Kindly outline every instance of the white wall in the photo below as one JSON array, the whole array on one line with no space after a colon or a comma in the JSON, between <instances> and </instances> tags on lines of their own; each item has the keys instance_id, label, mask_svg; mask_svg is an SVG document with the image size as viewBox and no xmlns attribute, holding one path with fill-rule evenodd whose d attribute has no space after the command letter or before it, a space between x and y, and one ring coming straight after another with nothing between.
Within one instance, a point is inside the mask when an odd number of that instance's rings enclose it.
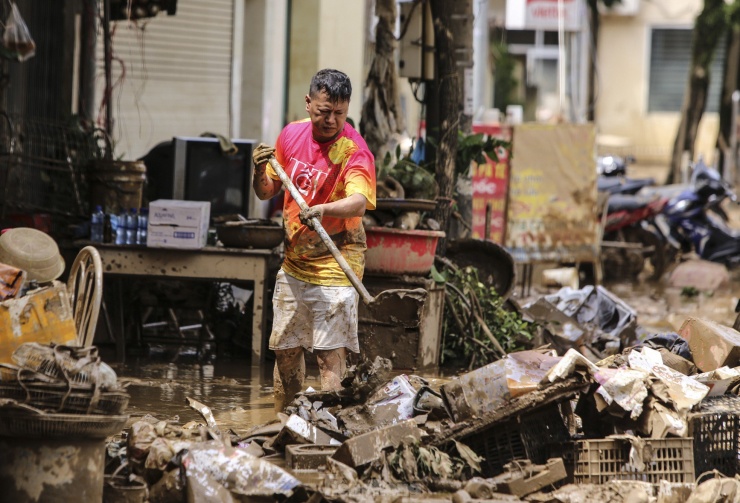
<instances>
[{"instance_id":1,"label":"white wall","mask_svg":"<svg viewBox=\"0 0 740 503\"><path fill-rule=\"evenodd\" d=\"M641 162L667 163L670 158L680 118L680 113L648 113L648 97L650 54L650 28L669 27L691 28L702 6L701 0L643 0L637 16L602 15L598 57L598 80L596 112L598 130L601 135L611 135L625 139L629 145L626 149ZM707 159L712 159L718 126L718 115L714 113L705 113L701 122L697 142L697 153L703 153Z\"/></svg>"},{"instance_id":2,"label":"white wall","mask_svg":"<svg viewBox=\"0 0 740 503\"><path fill-rule=\"evenodd\" d=\"M359 125L362 102L362 93L365 77L363 69L365 22L365 2L340 0L302 0L292 2L290 52L288 92L288 104L285 118L290 121L307 117L305 109L305 96L308 92L311 78L318 70L325 68L334 68L345 72L350 78L353 88L353 97L351 101L348 116L354 120L355 124Z\"/></svg>"}]
</instances>

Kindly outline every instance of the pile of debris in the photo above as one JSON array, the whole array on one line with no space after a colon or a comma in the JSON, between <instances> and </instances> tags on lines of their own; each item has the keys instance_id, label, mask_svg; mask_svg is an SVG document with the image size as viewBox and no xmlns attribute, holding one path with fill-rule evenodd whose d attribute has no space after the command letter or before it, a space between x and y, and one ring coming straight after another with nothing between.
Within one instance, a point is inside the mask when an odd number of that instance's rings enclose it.
<instances>
[{"instance_id":1,"label":"pile of debris","mask_svg":"<svg viewBox=\"0 0 740 503\"><path fill-rule=\"evenodd\" d=\"M634 312L606 290L594 288L581 291L564 290L524 308L548 333L550 347L511 353L497 361L434 386L423 377L393 373L390 362L381 358L349 368L341 391L299 393L279 418L241 435L220 431L207 406L191 400L191 406L202 413L206 424L179 425L147 417L135 423L109 452L108 472L124 467L130 481L138 477L149 485L149 501L241 501L251 498L277 498L282 501L503 501L564 502L587 501L734 501L740 473L740 332L697 317L688 319L678 333L652 334L637 342ZM706 499L714 491L721 491L726 500Z\"/></svg>"},{"instance_id":2,"label":"pile of debris","mask_svg":"<svg viewBox=\"0 0 740 503\"><path fill-rule=\"evenodd\" d=\"M93 346L84 348L51 344L23 343L12 354L12 363L0 363L0 479L4 501L69 501L72 494L81 501L101 501L103 496L105 450L107 437L120 431L129 417L123 414L129 402L129 395L119 386L116 373L100 359L97 348Z\"/></svg>"}]
</instances>

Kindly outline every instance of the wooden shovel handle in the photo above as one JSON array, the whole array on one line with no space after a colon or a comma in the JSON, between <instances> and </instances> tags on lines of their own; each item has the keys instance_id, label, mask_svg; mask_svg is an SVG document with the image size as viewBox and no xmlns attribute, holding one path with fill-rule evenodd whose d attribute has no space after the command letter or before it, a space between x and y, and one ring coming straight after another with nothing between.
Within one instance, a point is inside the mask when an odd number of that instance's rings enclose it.
<instances>
[{"instance_id":1,"label":"wooden shovel handle","mask_svg":"<svg viewBox=\"0 0 740 503\"><path fill-rule=\"evenodd\" d=\"M319 219L314 217L311 222L315 230L354 287L358 292L366 304L370 304L374 299L369 293L354 272L321 224ZM302 210L308 209L309 207L282 167L274 157L270 157L269 162L286 188Z\"/></svg>"}]
</instances>

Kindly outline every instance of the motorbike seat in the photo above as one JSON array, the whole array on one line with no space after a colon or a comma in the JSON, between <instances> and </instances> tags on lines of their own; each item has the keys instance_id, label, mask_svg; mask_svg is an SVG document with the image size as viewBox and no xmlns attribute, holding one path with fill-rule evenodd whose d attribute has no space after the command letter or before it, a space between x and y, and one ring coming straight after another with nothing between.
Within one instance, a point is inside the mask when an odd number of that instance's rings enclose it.
<instances>
[{"instance_id":1,"label":"motorbike seat","mask_svg":"<svg viewBox=\"0 0 740 503\"><path fill-rule=\"evenodd\" d=\"M636 195L618 194L614 194L609 197L607 205L607 212L612 213L618 211L633 211L648 206L655 198L653 197Z\"/></svg>"},{"instance_id":2,"label":"motorbike seat","mask_svg":"<svg viewBox=\"0 0 740 503\"><path fill-rule=\"evenodd\" d=\"M610 194L635 194L643 188L655 185L655 180L652 178L621 178L599 176L597 179L597 190L601 192L606 192Z\"/></svg>"}]
</instances>

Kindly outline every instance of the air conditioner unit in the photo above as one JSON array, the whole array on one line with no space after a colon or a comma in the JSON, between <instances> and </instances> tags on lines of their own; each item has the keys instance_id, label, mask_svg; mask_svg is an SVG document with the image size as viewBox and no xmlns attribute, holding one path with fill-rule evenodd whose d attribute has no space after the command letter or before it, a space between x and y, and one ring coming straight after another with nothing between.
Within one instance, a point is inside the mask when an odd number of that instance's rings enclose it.
<instances>
[{"instance_id":1,"label":"air conditioner unit","mask_svg":"<svg viewBox=\"0 0 740 503\"><path fill-rule=\"evenodd\" d=\"M638 14L641 6L641 0L620 0L622 1L609 8L604 7L602 3L599 3L599 10L602 15L609 16L634 16Z\"/></svg>"}]
</instances>

